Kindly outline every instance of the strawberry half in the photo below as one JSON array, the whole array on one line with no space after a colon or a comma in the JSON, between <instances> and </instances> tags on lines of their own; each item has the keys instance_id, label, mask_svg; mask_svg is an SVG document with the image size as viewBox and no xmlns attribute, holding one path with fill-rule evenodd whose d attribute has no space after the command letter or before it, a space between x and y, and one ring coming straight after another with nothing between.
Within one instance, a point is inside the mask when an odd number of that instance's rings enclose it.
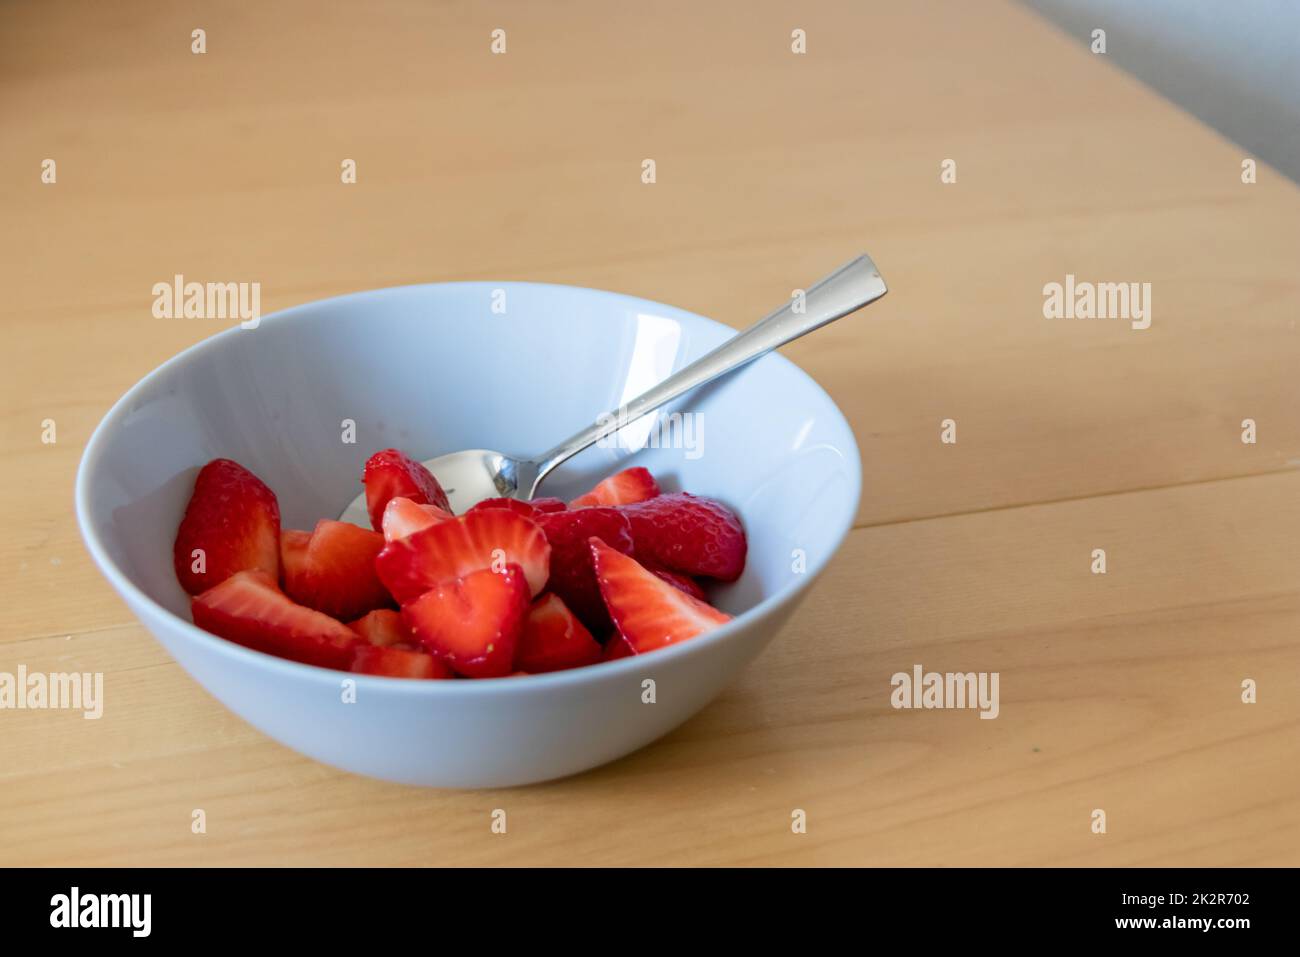
<instances>
[{"instance_id":1,"label":"strawberry half","mask_svg":"<svg viewBox=\"0 0 1300 957\"><path fill-rule=\"evenodd\" d=\"M381 531L384 510L390 500L396 497L407 498L419 504L432 504L447 512L451 512L449 501L439 482L422 464L396 449L386 449L375 453L365 464L362 479L364 483L368 513L374 530Z\"/></svg>"},{"instance_id":2,"label":"strawberry half","mask_svg":"<svg viewBox=\"0 0 1300 957\"><path fill-rule=\"evenodd\" d=\"M174 567L181 586L191 595L198 595L239 572L258 569L278 579L280 554L279 544L280 516L277 499L272 491L251 472L230 459L214 459L200 470L174 543Z\"/></svg>"},{"instance_id":3,"label":"strawberry half","mask_svg":"<svg viewBox=\"0 0 1300 957\"><path fill-rule=\"evenodd\" d=\"M376 608L391 605L391 599L375 572L374 561L385 543L381 534L344 522L324 519L319 521L308 542L300 567L291 574L286 569L285 592L297 602L342 620L354 619Z\"/></svg>"},{"instance_id":4,"label":"strawberry half","mask_svg":"<svg viewBox=\"0 0 1300 957\"><path fill-rule=\"evenodd\" d=\"M702 601L707 601L706 593L698 581L687 575L656 566L646 566L648 570L663 580L673 585L692 597Z\"/></svg>"},{"instance_id":5,"label":"strawberry half","mask_svg":"<svg viewBox=\"0 0 1300 957\"><path fill-rule=\"evenodd\" d=\"M301 586L302 576L306 567L306 552L311 539L311 532L294 529L282 529L280 535L280 578L282 590L288 593Z\"/></svg>"},{"instance_id":6,"label":"strawberry half","mask_svg":"<svg viewBox=\"0 0 1300 957\"><path fill-rule=\"evenodd\" d=\"M420 504L410 499L399 496L390 500L384 510L381 520L381 524L384 540L388 542L407 537L416 532L453 517L450 512L431 504Z\"/></svg>"},{"instance_id":7,"label":"strawberry half","mask_svg":"<svg viewBox=\"0 0 1300 957\"><path fill-rule=\"evenodd\" d=\"M599 505L613 506L637 503L659 496L661 492L659 485L650 472L643 467L634 467L617 473L601 481L589 492L574 499L570 504L571 509Z\"/></svg>"},{"instance_id":8,"label":"strawberry half","mask_svg":"<svg viewBox=\"0 0 1300 957\"><path fill-rule=\"evenodd\" d=\"M449 679L454 676L450 669L427 652L369 645L361 645L355 649L354 656L350 670L355 673L401 678L420 679Z\"/></svg>"},{"instance_id":9,"label":"strawberry half","mask_svg":"<svg viewBox=\"0 0 1300 957\"><path fill-rule=\"evenodd\" d=\"M460 675L476 678L501 677L512 673L516 647L529 606L529 588L523 570L512 563L500 572L484 569L435 585L413 602L403 607L402 616L424 648Z\"/></svg>"},{"instance_id":10,"label":"strawberry half","mask_svg":"<svg viewBox=\"0 0 1300 957\"><path fill-rule=\"evenodd\" d=\"M348 622L347 626L371 645L385 647L414 642L414 637L409 628L402 620L399 612L391 609L384 608L374 610L354 621Z\"/></svg>"},{"instance_id":11,"label":"strawberry half","mask_svg":"<svg viewBox=\"0 0 1300 957\"><path fill-rule=\"evenodd\" d=\"M601 659L602 647L556 594L546 594L534 602L528 613L515 655L515 664L517 668L530 673L541 673L580 667L596 663Z\"/></svg>"},{"instance_id":12,"label":"strawberry half","mask_svg":"<svg viewBox=\"0 0 1300 957\"><path fill-rule=\"evenodd\" d=\"M647 570L634 559L610 547L598 538L591 538L590 545L600 589L619 634L633 653L640 654L686 640L713 629L730 620L730 616L691 596Z\"/></svg>"},{"instance_id":13,"label":"strawberry half","mask_svg":"<svg viewBox=\"0 0 1300 957\"><path fill-rule=\"evenodd\" d=\"M586 508L543 514L539 523L551 547L549 590L559 596L591 633L603 638L611 630L612 625L597 583L588 541L594 536L621 552L633 553L633 542L629 522L619 510L607 507L593 506Z\"/></svg>"},{"instance_id":14,"label":"strawberry half","mask_svg":"<svg viewBox=\"0 0 1300 957\"><path fill-rule=\"evenodd\" d=\"M354 650L362 640L345 625L322 613L295 603L281 591L269 575L259 570L241 571L192 600L193 621L197 626L226 639L259 651L308 664L344 670L351 666Z\"/></svg>"},{"instance_id":15,"label":"strawberry half","mask_svg":"<svg viewBox=\"0 0 1300 957\"><path fill-rule=\"evenodd\" d=\"M629 520L638 560L689 575L732 581L739 577L745 565L747 546L745 532L737 516L720 502L686 493L671 493L619 508Z\"/></svg>"},{"instance_id":16,"label":"strawberry half","mask_svg":"<svg viewBox=\"0 0 1300 957\"><path fill-rule=\"evenodd\" d=\"M515 512L503 509L485 509L452 518L385 545L374 562L378 577L402 606L413 602L435 585L463 577L483 569L501 571L509 564L521 565L531 595L539 593L546 584L550 566L551 547L537 524Z\"/></svg>"}]
</instances>

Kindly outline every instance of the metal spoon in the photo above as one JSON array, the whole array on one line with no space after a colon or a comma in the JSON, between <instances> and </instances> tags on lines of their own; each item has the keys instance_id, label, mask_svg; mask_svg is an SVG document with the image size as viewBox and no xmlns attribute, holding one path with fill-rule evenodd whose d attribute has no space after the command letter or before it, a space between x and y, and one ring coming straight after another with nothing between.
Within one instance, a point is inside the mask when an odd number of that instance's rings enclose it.
<instances>
[{"instance_id":1,"label":"metal spoon","mask_svg":"<svg viewBox=\"0 0 1300 957\"><path fill-rule=\"evenodd\" d=\"M575 454L687 392L800 337L860 309L885 295L888 289L871 259L863 254L811 286L801 301L793 298L747 329L622 406L534 459L516 458L497 451L474 449L447 454L424 462L446 490L455 512L459 513L487 497L507 497L531 500L548 474ZM369 527L364 493L347 508L341 519Z\"/></svg>"}]
</instances>

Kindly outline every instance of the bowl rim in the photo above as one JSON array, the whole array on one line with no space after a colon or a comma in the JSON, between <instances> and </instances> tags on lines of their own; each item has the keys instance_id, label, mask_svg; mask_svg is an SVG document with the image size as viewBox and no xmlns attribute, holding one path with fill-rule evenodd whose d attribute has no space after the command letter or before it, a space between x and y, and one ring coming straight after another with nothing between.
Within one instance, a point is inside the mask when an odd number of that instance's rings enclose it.
<instances>
[{"instance_id":1,"label":"bowl rim","mask_svg":"<svg viewBox=\"0 0 1300 957\"><path fill-rule=\"evenodd\" d=\"M227 658L291 678L334 685L347 678L357 681L356 687L407 695L465 695L507 693L526 695L627 675L644 669L649 661L666 664L701 653L707 647L733 638L750 625L800 601L839 551L853 526L861 496L861 455L851 426L837 404L815 379L788 358L774 351L756 361L781 364L823 399L842 425L849 446L843 450L851 483L848 520L834 537L832 545L813 561L793 587L765 597L724 624L694 639L654 650L649 656L629 656L584 667L552 672L457 681L413 680L348 672L302 663L248 648L204 630L167 608L138 586L117 565L101 542L91 520L90 477L106 448L108 434L127 408L160 376L192 362L198 353L213 348L216 341L246 332L237 325L192 344L154 368L131 386L106 412L87 441L80 460L75 481L75 512L82 538L95 565L136 614L169 620L187 640L197 641ZM303 313L345 303L420 289L458 288L513 289L529 288L594 296L667 313L670 318L682 319L734 335L735 330L723 323L662 302L608 290L559 283L479 280L404 284L350 292L294 305L259 318L259 323L284 323Z\"/></svg>"}]
</instances>

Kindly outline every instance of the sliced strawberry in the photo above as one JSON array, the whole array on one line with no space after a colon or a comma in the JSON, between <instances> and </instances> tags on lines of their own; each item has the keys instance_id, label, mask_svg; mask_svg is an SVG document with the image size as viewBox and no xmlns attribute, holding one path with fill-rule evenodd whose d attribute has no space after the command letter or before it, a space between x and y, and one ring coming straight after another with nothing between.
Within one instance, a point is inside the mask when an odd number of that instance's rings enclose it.
<instances>
[{"instance_id":1,"label":"sliced strawberry","mask_svg":"<svg viewBox=\"0 0 1300 957\"><path fill-rule=\"evenodd\" d=\"M604 645L601 658L602 661L609 661L631 656L635 654L628 643L621 635L615 634Z\"/></svg>"},{"instance_id":2,"label":"sliced strawberry","mask_svg":"<svg viewBox=\"0 0 1300 957\"><path fill-rule=\"evenodd\" d=\"M500 571L508 564L521 565L532 595L540 593L548 577L551 548L538 525L515 512L504 509L485 509L453 518L387 544L376 558L375 567L379 577L399 603L406 605L434 586L485 569Z\"/></svg>"},{"instance_id":3,"label":"sliced strawberry","mask_svg":"<svg viewBox=\"0 0 1300 957\"><path fill-rule=\"evenodd\" d=\"M391 609L383 608L371 611L357 620L349 622L347 626L371 645L383 647L412 643L415 639L412 633L402 620L399 612Z\"/></svg>"},{"instance_id":4,"label":"sliced strawberry","mask_svg":"<svg viewBox=\"0 0 1300 957\"><path fill-rule=\"evenodd\" d=\"M576 508L600 505L611 506L631 504L644 501L660 495L661 491L657 482L649 471L642 467L634 467L615 474L598 483L592 490L570 502L570 508Z\"/></svg>"},{"instance_id":5,"label":"sliced strawberry","mask_svg":"<svg viewBox=\"0 0 1300 957\"><path fill-rule=\"evenodd\" d=\"M687 575L656 566L645 566L650 571L663 580L673 585L692 597L702 601L707 601L707 597L703 588L697 580Z\"/></svg>"},{"instance_id":6,"label":"sliced strawberry","mask_svg":"<svg viewBox=\"0 0 1300 957\"><path fill-rule=\"evenodd\" d=\"M322 613L295 603L281 591L269 575L259 570L238 572L192 600L193 621L197 626L221 637L253 649L304 663L344 670L350 667L354 650L362 640L345 625Z\"/></svg>"},{"instance_id":7,"label":"sliced strawberry","mask_svg":"<svg viewBox=\"0 0 1300 957\"><path fill-rule=\"evenodd\" d=\"M450 512L431 504L420 504L410 499L399 496L391 499L385 507L381 520L381 524L384 540L388 542L407 537L418 531L453 517Z\"/></svg>"},{"instance_id":8,"label":"sliced strawberry","mask_svg":"<svg viewBox=\"0 0 1300 957\"><path fill-rule=\"evenodd\" d=\"M597 584L588 540L594 535L621 552L632 553L633 545L629 522L619 510L599 505L575 510L543 514L539 523L551 547L549 590L555 593L594 635L603 637L610 631L612 624Z\"/></svg>"},{"instance_id":9,"label":"sliced strawberry","mask_svg":"<svg viewBox=\"0 0 1300 957\"><path fill-rule=\"evenodd\" d=\"M515 512L527 518L535 520L543 512L532 503L521 500L501 497L495 497L482 500L467 510L466 514L473 512L491 509L503 509Z\"/></svg>"},{"instance_id":10,"label":"sliced strawberry","mask_svg":"<svg viewBox=\"0 0 1300 957\"><path fill-rule=\"evenodd\" d=\"M453 677L452 671L427 652L369 645L362 645L356 648L350 670L356 673L402 678L421 679L449 679Z\"/></svg>"},{"instance_id":11,"label":"sliced strawberry","mask_svg":"<svg viewBox=\"0 0 1300 957\"><path fill-rule=\"evenodd\" d=\"M686 493L671 493L619 508L630 522L638 560L690 575L732 581L739 577L745 565L747 543L744 530L737 516L720 502Z\"/></svg>"},{"instance_id":12,"label":"sliced strawberry","mask_svg":"<svg viewBox=\"0 0 1300 957\"><path fill-rule=\"evenodd\" d=\"M648 571L634 559L615 550L596 537L590 543L600 589L618 632L634 653L640 654L695 637L730 620L730 616L694 598Z\"/></svg>"},{"instance_id":13,"label":"sliced strawberry","mask_svg":"<svg viewBox=\"0 0 1300 957\"><path fill-rule=\"evenodd\" d=\"M500 572L484 569L435 585L413 602L403 607L402 616L426 650L441 660L457 673L469 677L499 677L511 674L516 647L529 606L529 588L523 570L512 563Z\"/></svg>"},{"instance_id":14,"label":"sliced strawberry","mask_svg":"<svg viewBox=\"0 0 1300 957\"><path fill-rule=\"evenodd\" d=\"M174 543L174 566L181 585L190 595L197 595L241 571L259 569L278 579L280 554L279 544L280 514L275 494L251 472L230 459L214 459L200 470Z\"/></svg>"},{"instance_id":15,"label":"sliced strawberry","mask_svg":"<svg viewBox=\"0 0 1300 957\"><path fill-rule=\"evenodd\" d=\"M533 499L529 502L534 508L544 512L553 512L565 510L568 506L563 500L555 497L539 497Z\"/></svg>"},{"instance_id":16,"label":"sliced strawberry","mask_svg":"<svg viewBox=\"0 0 1300 957\"><path fill-rule=\"evenodd\" d=\"M285 575L285 591L294 601L342 620L354 619L373 609L391 605L391 598L375 573L374 560L385 544L380 534L349 523L325 519L319 522L310 538L299 569Z\"/></svg>"},{"instance_id":17,"label":"sliced strawberry","mask_svg":"<svg viewBox=\"0 0 1300 957\"><path fill-rule=\"evenodd\" d=\"M301 587L301 577L306 567L306 551L311 538L311 532L293 529L282 529L280 535L280 578L282 589L287 593Z\"/></svg>"},{"instance_id":18,"label":"sliced strawberry","mask_svg":"<svg viewBox=\"0 0 1300 957\"><path fill-rule=\"evenodd\" d=\"M534 602L528 613L515 655L516 667L530 673L541 673L580 667L596 663L601 659L602 648L556 594L546 594Z\"/></svg>"},{"instance_id":19,"label":"sliced strawberry","mask_svg":"<svg viewBox=\"0 0 1300 957\"><path fill-rule=\"evenodd\" d=\"M446 495L438 481L424 466L397 449L387 449L375 453L365 464L362 480L364 484L368 511L373 529L380 532L385 507L390 500L396 497L408 498L419 504L431 504L450 513L451 508Z\"/></svg>"}]
</instances>

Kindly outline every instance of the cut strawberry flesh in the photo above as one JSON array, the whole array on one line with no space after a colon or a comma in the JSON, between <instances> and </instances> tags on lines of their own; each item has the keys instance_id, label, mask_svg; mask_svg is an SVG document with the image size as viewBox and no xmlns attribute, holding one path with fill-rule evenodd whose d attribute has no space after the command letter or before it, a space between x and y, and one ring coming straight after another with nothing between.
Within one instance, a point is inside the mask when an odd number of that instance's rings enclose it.
<instances>
[{"instance_id":1,"label":"cut strawberry flesh","mask_svg":"<svg viewBox=\"0 0 1300 957\"><path fill-rule=\"evenodd\" d=\"M308 664L345 670L351 666L354 650L362 641L351 629L327 615L295 603L278 588L274 580L265 571L241 571L192 600L193 621L197 626L226 639L259 651Z\"/></svg>"},{"instance_id":2,"label":"cut strawberry flesh","mask_svg":"<svg viewBox=\"0 0 1300 957\"><path fill-rule=\"evenodd\" d=\"M623 506L619 510L629 519L637 560L693 576L702 576L728 581L737 579L745 566L747 547L745 532L737 516L720 502L686 493L669 493L637 503Z\"/></svg>"},{"instance_id":3,"label":"cut strawberry flesh","mask_svg":"<svg viewBox=\"0 0 1300 957\"><path fill-rule=\"evenodd\" d=\"M527 518L536 520L544 511L536 507L534 503L521 500L501 497L495 497L482 500L467 510L467 514L474 512L491 509L503 509L515 512Z\"/></svg>"},{"instance_id":4,"label":"cut strawberry flesh","mask_svg":"<svg viewBox=\"0 0 1300 957\"><path fill-rule=\"evenodd\" d=\"M538 525L518 513L504 509L487 509L455 517L385 545L374 562L379 578L400 604L405 605L417 599L432 587L485 569L500 571L509 563L521 566L531 595L543 590L549 573L551 548Z\"/></svg>"},{"instance_id":5,"label":"cut strawberry flesh","mask_svg":"<svg viewBox=\"0 0 1300 957\"><path fill-rule=\"evenodd\" d=\"M706 593L698 581L690 576L659 567L645 566L656 576L680 589L687 594L701 601L707 601Z\"/></svg>"},{"instance_id":6,"label":"cut strawberry flesh","mask_svg":"<svg viewBox=\"0 0 1300 957\"><path fill-rule=\"evenodd\" d=\"M347 626L371 645L383 647L415 642L414 636L403 621L399 612L387 608L373 610L357 620L349 622Z\"/></svg>"},{"instance_id":7,"label":"cut strawberry flesh","mask_svg":"<svg viewBox=\"0 0 1300 957\"><path fill-rule=\"evenodd\" d=\"M354 619L373 609L393 604L391 598L375 573L374 562L384 544L383 537L378 533L344 522L325 519L318 523L301 558L301 566L285 576L285 591L294 601L342 620Z\"/></svg>"},{"instance_id":8,"label":"cut strawberry flesh","mask_svg":"<svg viewBox=\"0 0 1300 957\"><path fill-rule=\"evenodd\" d=\"M372 455L365 465L363 475L368 513L374 530L380 531L385 508L390 500L402 496L419 504L432 504L447 512L452 511L447 496L436 478L422 464L396 449L386 449Z\"/></svg>"},{"instance_id":9,"label":"cut strawberry flesh","mask_svg":"<svg viewBox=\"0 0 1300 957\"><path fill-rule=\"evenodd\" d=\"M302 587L302 577L306 568L306 552L311 539L311 532L294 529L283 529L280 534L280 577L282 589L287 593Z\"/></svg>"},{"instance_id":10,"label":"cut strawberry flesh","mask_svg":"<svg viewBox=\"0 0 1300 957\"><path fill-rule=\"evenodd\" d=\"M534 602L528 613L515 655L516 668L532 673L542 673L585 666L599 662L603 648L556 594L545 594Z\"/></svg>"},{"instance_id":11,"label":"cut strawberry flesh","mask_svg":"<svg viewBox=\"0 0 1300 957\"><path fill-rule=\"evenodd\" d=\"M381 520L384 541L389 542L408 537L416 532L453 517L451 513L435 505L418 503L410 499L399 496L391 499L385 507Z\"/></svg>"},{"instance_id":12,"label":"cut strawberry flesh","mask_svg":"<svg viewBox=\"0 0 1300 957\"><path fill-rule=\"evenodd\" d=\"M453 677L451 670L427 652L369 645L363 645L356 648L350 670L355 673L401 678L420 679L448 679Z\"/></svg>"},{"instance_id":13,"label":"cut strawberry flesh","mask_svg":"<svg viewBox=\"0 0 1300 957\"><path fill-rule=\"evenodd\" d=\"M529 606L529 590L523 571L518 565L508 565L504 571L481 570L434 586L413 602L403 606L402 616L424 648L460 675L477 678L500 677L511 674L517 644Z\"/></svg>"},{"instance_id":14,"label":"cut strawberry flesh","mask_svg":"<svg viewBox=\"0 0 1300 957\"><path fill-rule=\"evenodd\" d=\"M576 615L591 633L602 638L610 631L612 625L597 583L588 541L593 535L619 551L632 554L633 544L629 522L620 511L609 507L594 506L585 508L541 515L539 523L551 547L549 589L561 598L566 606Z\"/></svg>"},{"instance_id":15,"label":"cut strawberry flesh","mask_svg":"<svg viewBox=\"0 0 1300 957\"><path fill-rule=\"evenodd\" d=\"M634 467L615 474L603 480L587 493L574 499L570 504L571 509L599 505L612 506L631 504L647 500L660 495L661 491L657 482L649 471L642 467Z\"/></svg>"},{"instance_id":16,"label":"cut strawberry flesh","mask_svg":"<svg viewBox=\"0 0 1300 957\"><path fill-rule=\"evenodd\" d=\"M711 630L730 620L730 616L691 596L647 570L634 559L610 547L598 538L592 538L590 542L598 582L609 612L620 635L633 653L640 654L686 640Z\"/></svg>"},{"instance_id":17,"label":"cut strawberry flesh","mask_svg":"<svg viewBox=\"0 0 1300 957\"><path fill-rule=\"evenodd\" d=\"M198 595L241 571L262 570L274 579L279 577L280 550L279 546L280 516L278 503L273 492L251 472L229 459L215 459L203 467L197 475L193 492L179 527L173 550L174 567L181 585L190 595Z\"/></svg>"},{"instance_id":18,"label":"cut strawberry flesh","mask_svg":"<svg viewBox=\"0 0 1300 957\"><path fill-rule=\"evenodd\" d=\"M530 500L529 504L539 511L546 512L553 512L566 510L568 506L563 500L555 497L539 497Z\"/></svg>"}]
</instances>

